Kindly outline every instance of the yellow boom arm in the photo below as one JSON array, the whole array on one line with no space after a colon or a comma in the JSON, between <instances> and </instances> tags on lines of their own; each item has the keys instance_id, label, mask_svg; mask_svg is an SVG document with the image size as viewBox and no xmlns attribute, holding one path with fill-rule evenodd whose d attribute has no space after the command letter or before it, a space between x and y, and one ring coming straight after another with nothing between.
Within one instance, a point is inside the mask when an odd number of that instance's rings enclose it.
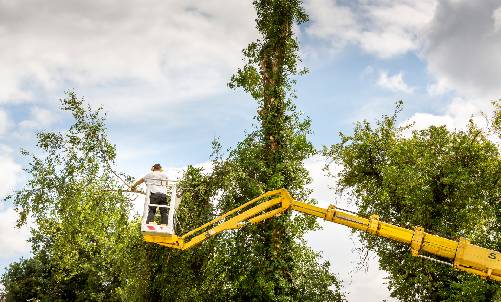
<instances>
[{"instance_id":1,"label":"yellow boom arm","mask_svg":"<svg viewBox=\"0 0 501 302\"><path fill-rule=\"evenodd\" d=\"M412 255L419 256L443 262L437 259L422 255L423 252L449 260L451 265L458 269L478 275L483 278L489 279L501 282L501 253L471 244L468 240L461 238L457 241L426 233L422 227L417 227L413 230L400 227L380 221L378 215L373 215L369 218L361 217L339 209L332 204L326 209L294 200L285 188L268 192L224 214L201 226L181 236L153 233L144 233L144 240L173 248L184 250L188 249L215 235L227 230L237 229L249 224L254 224L269 218L276 216L289 209L322 218L326 220L383 237L409 245Z\"/></svg>"}]
</instances>

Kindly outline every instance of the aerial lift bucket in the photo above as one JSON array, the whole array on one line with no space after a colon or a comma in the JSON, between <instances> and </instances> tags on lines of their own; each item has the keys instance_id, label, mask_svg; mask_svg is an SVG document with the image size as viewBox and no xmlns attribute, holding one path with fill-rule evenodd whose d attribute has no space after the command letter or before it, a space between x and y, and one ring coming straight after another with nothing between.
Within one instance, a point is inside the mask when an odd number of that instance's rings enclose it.
<instances>
[{"instance_id":1,"label":"aerial lift bucket","mask_svg":"<svg viewBox=\"0 0 501 302\"><path fill-rule=\"evenodd\" d=\"M173 181L170 181L164 185L167 187L167 191L168 201L166 205L154 204L150 204L150 188L147 183L147 187L142 220L141 227L141 232L145 235L153 235L172 236L175 232L174 228L175 224L175 214L179 201L177 198L177 182ZM163 208L167 208L168 217L168 221L167 225L163 224L158 224L154 222L146 223L147 218L150 207Z\"/></svg>"}]
</instances>

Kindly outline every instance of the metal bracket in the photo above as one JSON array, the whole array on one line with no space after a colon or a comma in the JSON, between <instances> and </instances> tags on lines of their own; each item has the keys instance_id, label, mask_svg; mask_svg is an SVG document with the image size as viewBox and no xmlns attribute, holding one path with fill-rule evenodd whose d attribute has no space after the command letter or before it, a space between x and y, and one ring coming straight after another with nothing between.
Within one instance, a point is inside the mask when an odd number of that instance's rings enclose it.
<instances>
[{"instance_id":1,"label":"metal bracket","mask_svg":"<svg viewBox=\"0 0 501 302\"><path fill-rule=\"evenodd\" d=\"M329 221L333 221L333 219L335 215L336 211L336 206L334 205L329 205L326 212L324 219L325 220Z\"/></svg>"},{"instance_id":2,"label":"metal bracket","mask_svg":"<svg viewBox=\"0 0 501 302\"><path fill-rule=\"evenodd\" d=\"M368 232L375 235L378 233L379 225L379 215L371 215L369 220L369 224L367 229L367 233Z\"/></svg>"},{"instance_id":3,"label":"metal bracket","mask_svg":"<svg viewBox=\"0 0 501 302\"><path fill-rule=\"evenodd\" d=\"M412 239L411 244L411 254L414 256L418 256L422 245L425 233L423 228L419 226L418 225L415 229Z\"/></svg>"}]
</instances>

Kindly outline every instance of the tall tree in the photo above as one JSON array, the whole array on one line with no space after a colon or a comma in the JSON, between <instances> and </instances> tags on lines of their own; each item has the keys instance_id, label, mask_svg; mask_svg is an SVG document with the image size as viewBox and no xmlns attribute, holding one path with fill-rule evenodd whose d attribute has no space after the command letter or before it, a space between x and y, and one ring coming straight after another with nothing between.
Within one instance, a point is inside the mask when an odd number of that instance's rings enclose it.
<instances>
[{"instance_id":1,"label":"tall tree","mask_svg":"<svg viewBox=\"0 0 501 302\"><path fill-rule=\"evenodd\" d=\"M26 223L28 216L33 220L34 226L31 237L33 257L12 264L2 278L6 301L25 301L29 300L54 301L209 301L203 293L204 270L213 248L210 243L196 250L185 252L173 251L163 247L145 243L140 232L140 217L130 218L131 204L128 196L124 195L117 177L128 179L123 175L119 175L112 169L115 156L115 148L107 139L104 113L99 109L94 111L71 91L61 102L61 109L72 114L75 123L67 130L62 132L41 132L37 134L38 150L33 153L22 152L32 159L26 171L29 178L25 186L9 198L20 214L19 225ZM209 199L215 189L208 184L209 177L201 174L200 169L189 167L180 186L184 199L178 211L178 231L182 232L200 225L211 219L214 214Z\"/></svg>"},{"instance_id":2,"label":"tall tree","mask_svg":"<svg viewBox=\"0 0 501 302\"><path fill-rule=\"evenodd\" d=\"M293 31L293 26L308 21L300 1L280 0L261 0L253 2L257 12L256 25L261 35L260 39L250 44L244 51L247 62L231 79L229 86L233 88L242 88L258 102L257 119L259 126L231 151L225 160L217 151L212 179L219 189L214 196L220 211L225 212L269 190L286 188L297 198L306 199L310 192L304 187L311 181L302 161L315 153L314 148L307 138L310 126L309 120L302 120L294 105L294 77L303 72L299 70L298 44ZM210 283L206 287L215 299L239 301L339 301L343 299L336 279L329 271L329 263L318 264L319 256L304 243L303 235L317 226L313 218L288 213L260 224L220 236L209 265L212 269L207 277Z\"/></svg>"},{"instance_id":3,"label":"tall tree","mask_svg":"<svg viewBox=\"0 0 501 302\"><path fill-rule=\"evenodd\" d=\"M34 153L22 152L25 156L32 158L26 171L29 178L23 188L8 198L12 201L20 215L18 225L25 224L29 216L35 226L31 230L31 238L33 258L12 265L2 279L7 291L7 302L27 299L26 293L31 293L33 299L56 301L75 300L109 301L118 300L117 291L121 283L116 265L117 255L114 251L116 245L120 243L127 229L130 203L126 196L121 193L114 173L111 169L115 156L115 147L108 141L104 124L104 116L100 109L92 110L72 92L68 92L66 99L61 100L61 109L72 114L75 123L65 132L37 132L37 143L38 151ZM20 288L18 284L23 284L24 288Z\"/></svg>"},{"instance_id":4,"label":"tall tree","mask_svg":"<svg viewBox=\"0 0 501 302\"><path fill-rule=\"evenodd\" d=\"M374 126L365 121L356 124L353 135L341 135L341 142L325 149L325 154L342 166L338 181L340 190L350 192L361 215L379 214L383 220L409 228L420 225L428 232L451 238L467 237L477 244L496 250L501 250L501 162L499 150L487 137L487 133L470 123L465 131L450 131L443 127L432 127L419 131L414 131L410 137L402 134L405 129L396 126L397 114L401 107L400 103L394 116L385 116ZM379 256L380 267L390 273L389 284L392 296L404 301L501 301L501 287L493 282L485 281L475 276L457 271L447 266L411 256L407 247L368 235L362 235L362 241ZM494 118L494 130L497 123ZM496 116L499 117L499 107Z\"/></svg>"}]
</instances>

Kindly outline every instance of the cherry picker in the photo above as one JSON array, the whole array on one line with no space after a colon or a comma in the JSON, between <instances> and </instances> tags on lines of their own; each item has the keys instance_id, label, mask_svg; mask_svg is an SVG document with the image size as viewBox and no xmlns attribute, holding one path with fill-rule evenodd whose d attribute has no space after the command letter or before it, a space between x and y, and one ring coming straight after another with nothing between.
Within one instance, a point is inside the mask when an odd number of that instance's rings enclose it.
<instances>
[{"instance_id":1,"label":"cherry picker","mask_svg":"<svg viewBox=\"0 0 501 302\"><path fill-rule=\"evenodd\" d=\"M368 219L330 205L328 208L322 208L293 199L287 190L280 189L268 192L236 208L217 217L211 221L180 236L175 235L173 231L173 220L170 221L165 231L155 225L145 225L143 220L142 232L145 241L180 250L187 250L201 243L211 237L228 230L238 229L250 224L254 224L280 215L287 210L293 210L307 215L311 215L332 222L408 245L412 255L447 264L456 268L479 276L483 278L501 282L501 253L472 244L466 239L452 240L428 233L423 228L418 226L413 230L397 226L380 220L378 215L372 215ZM174 217L175 203L171 198L169 210L169 217ZM175 186L171 186L172 198L176 195ZM145 209L149 205L148 194L146 202Z\"/></svg>"}]
</instances>

